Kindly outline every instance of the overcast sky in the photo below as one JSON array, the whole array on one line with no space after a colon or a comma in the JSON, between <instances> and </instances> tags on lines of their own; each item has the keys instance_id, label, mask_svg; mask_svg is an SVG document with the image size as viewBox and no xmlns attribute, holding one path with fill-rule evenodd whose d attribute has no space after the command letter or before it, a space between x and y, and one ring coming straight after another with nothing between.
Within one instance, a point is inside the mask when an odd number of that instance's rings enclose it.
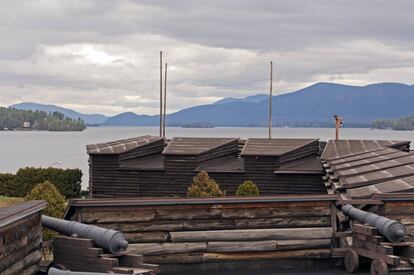
<instances>
[{"instance_id":1,"label":"overcast sky","mask_svg":"<svg viewBox=\"0 0 414 275\"><path fill-rule=\"evenodd\" d=\"M3 1L0 11L0 107L26 101L60 105L88 113L100 112L109 115L132 110L140 114L154 114L158 112L159 96L159 51L163 50L168 66L168 113L193 105L211 103L224 97L242 97L268 91L269 61L275 62L275 94L290 92L321 81L360 85L378 82L399 82L412 84L414 75L414 1L365 0L259 1L196 1L186 0L162 1L82 0L58 1L36 0Z\"/></svg>"}]
</instances>

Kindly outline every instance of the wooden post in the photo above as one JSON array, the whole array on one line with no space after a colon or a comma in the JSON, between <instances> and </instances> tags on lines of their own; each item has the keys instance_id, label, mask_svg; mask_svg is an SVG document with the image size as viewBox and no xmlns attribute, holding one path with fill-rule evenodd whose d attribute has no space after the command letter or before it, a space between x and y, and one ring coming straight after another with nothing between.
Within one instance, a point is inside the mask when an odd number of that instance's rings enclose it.
<instances>
[{"instance_id":1,"label":"wooden post","mask_svg":"<svg viewBox=\"0 0 414 275\"><path fill-rule=\"evenodd\" d=\"M160 110L159 127L159 134L161 138L162 136L162 127L163 123L162 119L163 103L163 98L162 87L163 89L162 82L162 51L160 51Z\"/></svg>"},{"instance_id":2,"label":"wooden post","mask_svg":"<svg viewBox=\"0 0 414 275\"><path fill-rule=\"evenodd\" d=\"M166 133L165 134L166 125L166 102L167 84L167 63L165 63L164 82L164 93L163 100L164 98L163 109L163 136L165 139Z\"/></svg>"},{"instance_id":3,"label":"wooden post","mask_svg":"<svg viewBox=\"0 0 414 275\"><path fill-rule=\"evenodd\" d=\"M335 121L335 140L338 140L339 138L339 129L341 125L342 127L342 121L343 121L342 117L340 117L336 115L334 115Z\"/></svg>"},{"instance_id":4,"label":"wooden post","mask_svg":"<svg viewBox=\"0 0 414 275\"><path fill-rule=\"evenodd\" d=\"M269 131L268 136L269 134L269 139L273 138L272 137L272 93L273 75L273 64L271 60L270 65L270 86L269 103L269 121L268 125L269 129L268 129Z\"/></svg>"}]
</instances>

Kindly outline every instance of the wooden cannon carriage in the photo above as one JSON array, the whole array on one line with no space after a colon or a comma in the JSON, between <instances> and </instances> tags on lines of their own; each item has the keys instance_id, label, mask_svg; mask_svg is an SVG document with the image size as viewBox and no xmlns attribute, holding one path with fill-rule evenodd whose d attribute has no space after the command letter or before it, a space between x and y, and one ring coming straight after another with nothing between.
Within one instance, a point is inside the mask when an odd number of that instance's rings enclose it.
<instances>
[{"instance_id":1,"label":"wooden cannon carriage","mask_svg":"<svg viewBox=\"0 0 414 275\"><path fill-rule=\"evenodd\" d=\"M396 243L390 242L386 242L382 236L380 236L377 229L368 225L354 224L352 228L352 246L345 252L344 265L347 272L354 273L358 271L361 258L371 260L371 274L376 275L384 275L389 273L389 271L401 271L414 270L414 242L402 242Z\"/></svg>"}]
</instances>

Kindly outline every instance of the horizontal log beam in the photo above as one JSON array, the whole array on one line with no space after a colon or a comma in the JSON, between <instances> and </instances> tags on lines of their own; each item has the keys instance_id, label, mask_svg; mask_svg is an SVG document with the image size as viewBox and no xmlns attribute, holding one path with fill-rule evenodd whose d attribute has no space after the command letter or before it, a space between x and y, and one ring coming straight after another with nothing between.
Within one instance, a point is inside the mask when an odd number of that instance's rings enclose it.
<instances>
[{"instance_id":1,"label":"horizontal log beam","mask_svg":"<svg viewBox=\"0 0 414 275\"><path fill-rule=\"evenodd\" d=\"M332 227L317 227L315 228L290 228L268 229L257 229L235 230L223 230L201 231L175 232L170 233L172 243L173 242L188 242L211 241L237 241L272 240L287 240L310 239L327 239L332 237Z\"/></svg>"}]
</instances>

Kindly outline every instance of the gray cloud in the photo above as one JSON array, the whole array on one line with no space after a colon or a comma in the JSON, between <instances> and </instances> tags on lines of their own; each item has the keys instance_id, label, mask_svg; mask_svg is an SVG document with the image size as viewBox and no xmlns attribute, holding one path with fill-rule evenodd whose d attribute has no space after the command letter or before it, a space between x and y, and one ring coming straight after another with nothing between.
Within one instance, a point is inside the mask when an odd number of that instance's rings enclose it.
<instances>
[{"instance_id":1,"label":"gray cloud","mask_svg":"<svg viewBox=\"0 0 414 275\"><path fill-rule=\"evenodd\" d=\"M276 67L276 93L288 92L319 81L329 81L359 85L375 82L390 81L410 83L414 70L414 18L412 14L414 2L377 0L353 1L324 0L304 1L131 1L84 1L7 1L0 11L0 105L7 105L23 101L35 101L62 105L86 112L101 112L112 114L124 111L153 114L158 109L158 51L163 49L169 64L169 110L173 111L196 104L207 104L224 97L249 95L267 90L269 61L274 59Z\"/></svg>"}]
</instances>

